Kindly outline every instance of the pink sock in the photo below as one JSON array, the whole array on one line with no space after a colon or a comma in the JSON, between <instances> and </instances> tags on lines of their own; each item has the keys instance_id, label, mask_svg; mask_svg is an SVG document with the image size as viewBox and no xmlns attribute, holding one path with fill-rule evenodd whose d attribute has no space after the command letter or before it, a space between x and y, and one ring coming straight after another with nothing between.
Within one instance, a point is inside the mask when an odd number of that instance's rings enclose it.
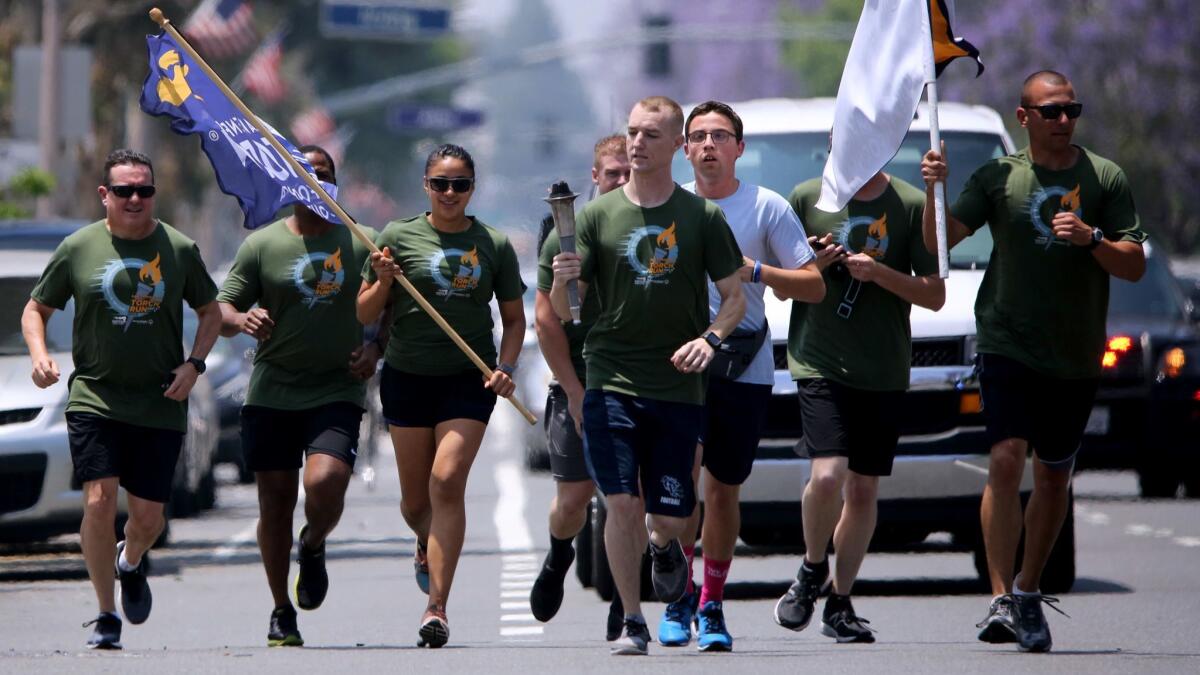
<instances>
[{"instance_id":1,"label":"pink sock","mask_svg":"<svg viewBox=\"0 0 1200 675\"><path fill-rule=\"evenodd\" d=\"M682 547L687 562L688 578L685 593L691 593L695 590L692 574L695 546L694 545Z\"/></svg>"},{"instance_id":2,"label":"pink sock","mask_svg":"<svg viewBox=\"0 0 1200 675\"><path fill-rule=\"evenodd\" d=\"M706 603L710 601L722 602L724 589L728 573L732 560L721 561L711 560L707 556L703 558L704 570L704 579L698 606L703 608Z\"/></svg>"}]
</instances>

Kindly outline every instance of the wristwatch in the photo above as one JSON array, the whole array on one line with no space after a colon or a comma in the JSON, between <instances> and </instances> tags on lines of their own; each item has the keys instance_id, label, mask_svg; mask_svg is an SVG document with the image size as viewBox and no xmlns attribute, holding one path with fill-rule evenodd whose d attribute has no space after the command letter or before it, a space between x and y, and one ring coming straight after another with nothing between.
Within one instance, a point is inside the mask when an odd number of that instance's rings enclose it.
<instances>
[{"instance_id":1,"label":"wristwatch","mask_svg":"<svg viewBox=\"0 0 1200 675\"><path fill-rule=\"evenodd\" d=\"M714 350L719 349L722 343L722 339L714 332L710 330L702 336L708 345Z\"/></svg>"},{"instance_id":2,"label":"wristwatch","mask_svg":"<svg viewBox=\"0 0 1200 675\"><path fill-rule=\"evenodd\" d=\"M1104 238L1104 234L1100 227L1094 227L1092 229L1090 242L1087 244L1086 249L1090 251L1098 247L1101 242Z\"/></svg>"},{"instance_id":3,"label":"wristwatch","mask_svg":"<svg viewBox=\"0 0 1200 675\"><path fill-rule=\"evenodd\" d=\"M515 366L510 364L504 363L500 363L496 368L496 370L504 373L511 378L515 372L516 368Z\"/></svg>"},{"instance_id":4,"label":"wristwatch","mask_svg":"<svg viewBox=\"0 0 1200 675\"><path fill-rule=\"evenodd\" d=\"M190 364L194 367L198 374L203 374L206 370L206 364L204 360L198 358L192 357L188 357L185 362Z\"/></svg>"}]
</instances>

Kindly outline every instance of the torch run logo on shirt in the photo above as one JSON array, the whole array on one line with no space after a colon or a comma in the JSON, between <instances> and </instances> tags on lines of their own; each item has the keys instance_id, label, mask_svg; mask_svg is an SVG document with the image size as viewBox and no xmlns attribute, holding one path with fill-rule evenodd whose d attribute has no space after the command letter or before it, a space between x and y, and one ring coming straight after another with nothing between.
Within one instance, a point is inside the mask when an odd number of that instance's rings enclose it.
<instances>
[{"instance_id":1,"label":"torch run logo on shirt","mask_svg":"<svg viewBox=\"0 0 1200 675\"><path fill-rule=\"evenodd\" d=\"M885 214L877 219L867 216L861 216L849 218L842 224L836 236L837 243L851 254L863 253L877 260L882 259L886 254L889 244L889 238L887 226L887 215ZM852 243L856 230L866 228L866 233L861 245L857 246Z\"/></svg>"},{"instance_id":2,"label":"torch run logo on shirt","mask_svg":"<svg viewBox=\"0 0 1200 675\"><path fill-rule=\"evenodd\" d=\"M482 267L476 246L469 251L458 249L449 249L436 251L430 258L429 271L434 281L439 287L436 294L448 300L453 297L465 297L478 286L482 275ZM453 271L452 276L447 277L443 270L443 262L448 271Z\"/></svg>"},{"instance_id":3,"label":"torch run logo on shirt","mask_svg":"<svg viewBox=\"0 0 1200 675\"><path fill-rule=\"evenodd\" d=\"M152 325L153 320L149 317L159 309L165 296L165 284L161 269L161 254L157 254L151 262L138 258L111 259L102 269L96 279L99 290L106 303L114 314L113 325L120 326L126 332L133 323ZM136 286L130 297L126 299L119 297L115 288L118 276L129 269L136 270Z\"/></svg>"},{"instance_id":4,"label":"torch run logo on shirt","mask_svg":"<svg viewBox=\"0 0 1200 675\"><path fill-rule=\"evenodd\" d=\"M634 286L648 286L654 283L666 283L677 262L679 253L675 226L673 222L667 229L657 226L647 226L635 229L629 236L626 255L627 261L636 274ZM650 257L646 262L642 261L642 241L650 239Z\"/></svg>"},{"instance_id":5,"label":"torch run logo on shirt","mask_svg":"<svg viewBox=\"0 0 1200 675\"><path fill-rule=\"evenodd\" d=\"M329 304L340 291L345 279L345 273L340 248L331 253L320 252L301 255L295 259L292 269L292 280L297 290L301 294L303 303L311 309L318 303ZM310 273L319 262L321 264L319 273L315 275Z\"/></svg>"},{"instance_id":6,"label":"torch run logo on shirt","mask_svg":"<svg viewBox=\"0 0 1200 675\"><path fill-rule=\"evenodd\" d=\"M1082 219L1081 197L1080 186L1076 185L1072 190L1056 186L1040 189L1029 198L1028 209L1030 220L1037 233L1035 243L1043 246L1046 251L1053 245L1068 245L1068 242L1055 236L1051 226L1047 220L1047 216L1051 222L1056 214L1062 212L1072 212ZM1048 204L1051 206L1046 214Z\"/></svg>"}]
</instances>

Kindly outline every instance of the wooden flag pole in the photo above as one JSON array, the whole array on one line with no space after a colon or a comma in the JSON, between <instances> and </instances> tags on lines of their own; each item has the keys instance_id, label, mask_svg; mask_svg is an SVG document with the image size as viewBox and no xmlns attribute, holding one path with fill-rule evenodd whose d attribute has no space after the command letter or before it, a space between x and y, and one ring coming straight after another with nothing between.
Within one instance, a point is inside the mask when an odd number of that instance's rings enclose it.
<instances>
[{"instance_id":1,"label":"wooden flag pole","mask_svg":"<svg viewBox=\"0 0 1200 675\"><path fill-rule=\"evenodd\" d=\"M173 26L158 7L149 10L149 17L168 33L218 87L222 92L271 145L290 167L329 207L361 242L373 253L379 252L378 247L340 206L279 142L275 136L223 81ZM403 275L393 277L489 380L494 372L471 348L466 342ZM537 418L513 395L505 397L530 424L537 424Z\"/></svg>"}]
</instances>

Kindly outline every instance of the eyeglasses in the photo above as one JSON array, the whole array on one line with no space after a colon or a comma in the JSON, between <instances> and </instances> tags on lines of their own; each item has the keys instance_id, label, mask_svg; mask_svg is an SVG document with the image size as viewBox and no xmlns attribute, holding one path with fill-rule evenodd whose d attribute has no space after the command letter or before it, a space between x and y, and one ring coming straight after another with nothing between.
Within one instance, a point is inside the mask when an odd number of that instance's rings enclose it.
<instances>
[{"instance_id":1,"label":"eyeglasses","mask_svg":"<svg viewBox=\"0 0 1200 675\"><path fill-rule=\"evenodd\" d=\"M111 193L122 199L129 199L136 193L139 198L146 199L153 197L157 191L155 185L143 185L139 186L125 185L109 185L108 188Z\"/></svg>"},{"instance_id":2,"label":"eyeglasses","mask_svg":"<svg viewBox=\"0 0 1200 675\"><path fill-rule=\"evenodd\" d=\"M689 143L700 144L704 142L706 137L711 137L714 144L721 145L727 143L734 137L734 133L721 129L710 131L706 131L700 130L694 131L687 135L687 139Z\"/></svg>"},{"instance_id":3,"label":"eyeglasses","mask_svg":"<svg viewBox=\"0 0 1200 675\"><path fill-rule=\"evenodd\" d=\"M1036 106L1028 106L1022 105L1021 107L1027 110L1037 110L1043 119L1048 120L1057 120L1065 112L1068 119L1076 119L1081 115L1083 104L1076 102L1065 104L1051 104Z\"/></svg>"},{"instance_id":4,"label":"eyeglasses","mask_svg":"<svg viewBox=\"0 0 1200 675\"><path fill-rule=\"evenodd\" d=\"M457 178L435 177L426 177L426 181L430 189L435 192L442 193L447 192L450 188L456 193L461 194L471 190L474 183L474 178Z\"/></svg>"}]
</instances>

